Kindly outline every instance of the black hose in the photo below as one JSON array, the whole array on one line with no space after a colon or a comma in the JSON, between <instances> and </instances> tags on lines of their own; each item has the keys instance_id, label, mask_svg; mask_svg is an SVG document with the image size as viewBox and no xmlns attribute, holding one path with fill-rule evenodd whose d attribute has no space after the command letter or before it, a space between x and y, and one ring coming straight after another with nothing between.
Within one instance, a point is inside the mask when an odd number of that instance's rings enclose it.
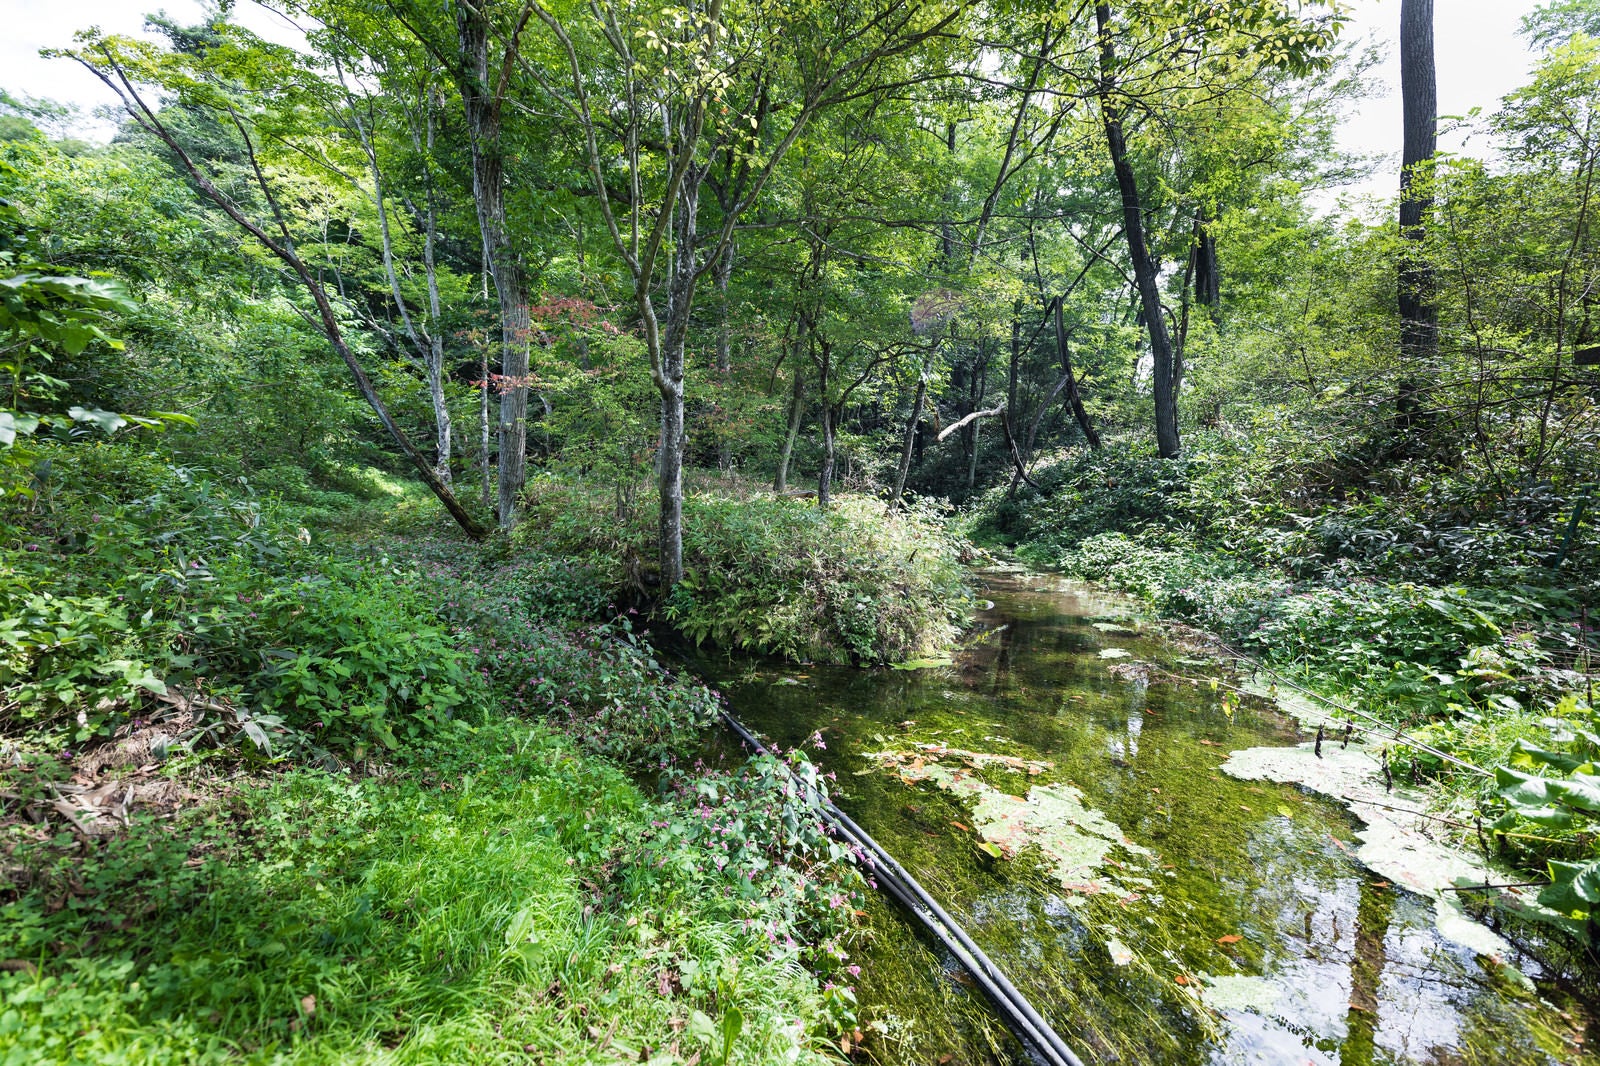
<instances>
[{"instance_id":1,"label":"black hose","mask_svg":"<svg viewBox=\"0 0 1600 1066\"><path fill-rule=\"evenodd\" d=\"M994 963L910 873L844 812L814 789L808 789L822 816L843 836L865 853L876 882L933 934L969 972L1005 1022L1033 1057L1049 1066L1084 1066L1081 1060ZM724 721L750 747L763 754L771 754L761 741L727 711L720 712Z\"/></svg>"}]
</instances>

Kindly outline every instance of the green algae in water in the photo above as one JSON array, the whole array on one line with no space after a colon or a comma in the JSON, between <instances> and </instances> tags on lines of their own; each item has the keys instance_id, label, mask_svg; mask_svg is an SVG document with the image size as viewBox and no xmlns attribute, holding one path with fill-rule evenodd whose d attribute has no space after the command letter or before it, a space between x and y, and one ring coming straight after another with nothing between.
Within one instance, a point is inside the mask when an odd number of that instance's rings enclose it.
<instances>
[{"instance_id":1,"label":"green algae in water","mask_svg":"<svg viewBox=\"0 0 1600 1066\"><path fill-rule=\"evenodd\" d=\"M939 754L953 757L975 769L1000 766L1033 774L1045 772L1051 764L996 754L944 749L924 744L919 752L881 752L868 755L907 783L927 783L971 802L971 825L990 847L985 849L991 856L1009 858L1033 848L1062 886L1077 893L1106 891L1115 886L1099 874L1114 848L1130 855L1149 855L1148 850L1128 841L1119 827L1084 803L1082 791L1063 783L1030 787L1026 798L1011 795L939 760Z\"/></svg>"},{"instance_id":2,"label":"green algae in water","mask_svg":"<svg viewBox=\"0 0 1600 1066\"><path fill-rule=\"evenodd\" d=\"M1115 644L1140 661L1171 669L1186 653L1150 633L1106 633L1092 623L1129 624L1126 609L1105 597L1078 598L1073 585L1022 575L994 577L986 593L997 605L977 620L988 633L943 670L895 671L813 667L805 686L772 687L783 669L745 662L703 669L729 679L731 709L749 725L788 747L819 730L828 746L815 757L838 776L837 801L928 888L1086 1060L1169 1064L1242 1062L1540 1064L1595 1062L1573 1040L1582 1012L1571 1021L1545 1003L1571 1004L1562 985L1522 954L1503 960L1533 979L1534 997L1435 930L1435 903L1365 869L1356 859L1359 825L1339 807L1290 785L1236 779L1220 771L1232 751L1292 747L1305 736L1268 700L1247 700L1230 714L1209 686L1183 683L1161 672L1125 679L1099 652ZM865 969L859 991L869 1031L867 1050L876 1062L922 1066L950 1053L956 1063L1020 1062L1019 1053L952 965L890 906L874 902L855 955ZM1033 840L1000 857L985 851L977 817L986 798L1007 813L1039 796L1073 803L1072 831L1108 844L1097 874L1117 891L1073 892ZM892 752L924 757L934 749L951 785L909 778L872 756ZM1105 821L1099 834L1084 831L1091 812Z\"/></svg>"}]
</instances>

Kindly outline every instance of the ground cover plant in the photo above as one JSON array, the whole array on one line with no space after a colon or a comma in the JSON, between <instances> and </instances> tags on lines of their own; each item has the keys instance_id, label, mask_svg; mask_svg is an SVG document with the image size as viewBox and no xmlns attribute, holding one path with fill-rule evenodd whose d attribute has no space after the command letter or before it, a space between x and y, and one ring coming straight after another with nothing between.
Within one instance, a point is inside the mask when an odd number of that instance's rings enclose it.
<instances>
[{"instance_id":1,"label":"ground cover plant","mask_svg":"<svg viewBox=\"0 0 1600 1066\"><path fill-rule=\"evenodd\" d=\"M802 755L721 770L688 765L718 707L709 689L664 668L646 637L581 567L547 554L494 555L456 538L386 530L347 541L310 533L301 506L195 469L118 455L120 444L49 446L51 480L8 501L4 639L3 921L0 1056L9 1062L526 1060L531 1056L653 1057L655 1061L807 1061L854 1024L847 902L862 888L842 849L823 835L802 779L819 785ZM660 776L661 797L651 801L624 774L631 768Z\"/></svg>"},{"instance_id":2,"label":"ground cover plant","mask_svg":"<svg viewBox=\"0 0 1600 1066\"><path fill-rule=\"evenodd\" d=\"M825 1034L854 1024L847 1006L802 964L816 961L847 983L839 903L857 889L830 867L825 842L795 822L779 776L719 775L696 780L698 807L648 800L622 774L538 723L503 719L478 728L458 722L370 773L304 771L235 781L220 800L169 823L147 818L86 854L73 855L53 839L9 839L0 939L0 1059L9 1062L489 1062L549 1059L763 1062L822 1062Z\"/></svg>"}]
</instances>

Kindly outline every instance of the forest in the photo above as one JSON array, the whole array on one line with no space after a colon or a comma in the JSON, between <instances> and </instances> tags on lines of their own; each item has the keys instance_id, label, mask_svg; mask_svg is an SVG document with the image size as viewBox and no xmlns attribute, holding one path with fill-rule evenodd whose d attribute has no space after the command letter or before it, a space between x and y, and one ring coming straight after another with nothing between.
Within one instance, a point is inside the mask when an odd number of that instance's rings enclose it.
<instances>
[{"instance_id":1,"label":"forest","mask_svg":"<svg viewBox=\"0 0 1600 1066\"><path fill-rule=\"evenodd\" d=\"M1600 716L1593 695L1600 543L1600 0L1543 0L1520 23L1532 73L1491 110L1439 113L1433 0L1387 3L1387 39L1359 39L1340 0L209 0L200 22L153 12L138 37L88 26L46 53L111 94L104 139L79 107L0 77L0 1064L45 1063L1223 1063L1591 1063L1600 1026ZM1332 207L1382 162L1341 149L1338 133L1388 52L1400 60L1399 186ZM883 893L915 875L944 919Z\"/></svg>"}]
</instances>

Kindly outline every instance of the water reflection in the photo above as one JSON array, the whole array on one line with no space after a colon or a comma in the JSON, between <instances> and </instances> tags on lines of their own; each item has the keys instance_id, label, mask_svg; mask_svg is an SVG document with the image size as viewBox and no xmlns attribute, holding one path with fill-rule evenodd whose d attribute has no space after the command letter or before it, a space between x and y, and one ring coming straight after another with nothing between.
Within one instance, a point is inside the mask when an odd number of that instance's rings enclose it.
<instances>
[{"instance_id":1,"label":"water reflection","mask_svg":"<svg viewBox=\"0 0 1600 1066\"><path fill-rule=\"evenodd\" d=\"M1294 726L1261 704L1228 710L1208 687L1144 675L1140 661L1195 675L1184 651L1124 627L1123 605L1027 576L995 575L985 593L996 605L979 618L988 635L950 669L909 673L808 667L800 680L792 667L709 662L701 668L724 679L733 708L747 723L789 746L821 727L829 745L821 760L840 775L840 803L940 898L1067 1039L1091 1060L1166 1063L1480 1063L1549 1064L1586 1061L1574 1048L1572 1025L1553 1008L1490 977L1472 956L1434 934L1432 905L1371 877L1346 854L1354 826L1340 809L1288 787L1234 781L1216 770L1230 749L1296 741ZM964 802L925 783L910 785L863 756L922 743L1050 761L1052 769L1037 777L983 770L986 783L1020 798L1034 785L1068 783L1148 855L1109 856L1099 892L1055 883L1029 859L997 860L978 850ZM968 1063L1001 1061L1016 1051L978 1009L951 1011L953 979L882 910L875 941L858 950L867 967L863 1005L897 1021L873 1032L870 1050L881 1063L925 1063L935 1048ZM1107 660L1099 652L1115 647L1130 655Z\"/></svg>"}]
</instances>

